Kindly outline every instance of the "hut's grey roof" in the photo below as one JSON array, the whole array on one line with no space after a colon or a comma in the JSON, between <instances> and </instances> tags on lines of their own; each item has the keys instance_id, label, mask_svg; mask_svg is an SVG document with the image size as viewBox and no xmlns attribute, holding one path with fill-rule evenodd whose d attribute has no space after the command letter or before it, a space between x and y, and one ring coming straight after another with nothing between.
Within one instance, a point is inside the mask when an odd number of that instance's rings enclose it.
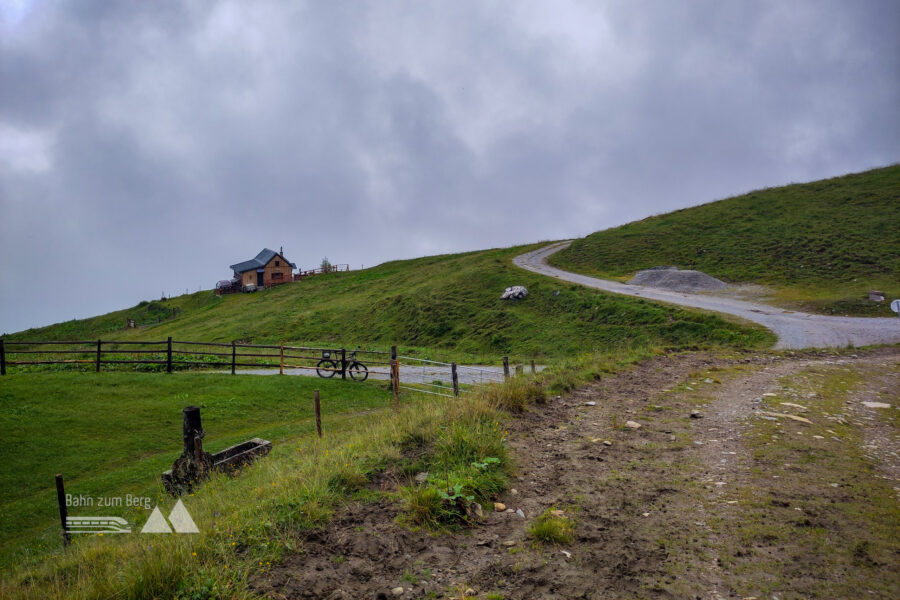
<instances>
[{"instance_id":1,"label":"hut's grey roof","mask_svg":"<svg viewBox=\"0 0 900 600\"><path fill-rule=\"evenodd\" d=\"M265 247L257 256L250 260L229 266L234 272L239 273L264 268L275 256L279 256L284 259L283 255ZM290 262L285 260L292 268L297 269L296 264Z\"/></svg>"}]
</instances>

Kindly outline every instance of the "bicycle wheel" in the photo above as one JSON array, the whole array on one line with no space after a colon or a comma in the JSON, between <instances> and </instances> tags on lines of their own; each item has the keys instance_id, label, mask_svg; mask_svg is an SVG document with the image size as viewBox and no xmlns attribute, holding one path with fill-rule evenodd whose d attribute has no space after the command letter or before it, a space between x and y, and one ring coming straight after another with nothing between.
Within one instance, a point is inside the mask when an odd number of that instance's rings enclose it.
<instances>
[{"instance_id":1,"label":"bicycle wheel","mask_svg":"<svg viewBox=\"0 0 900 600\"><path fill-rule=\"evenodd\" d=\"M368 371L367 367L363 364L358 362L353 362L348 366L348 371L352 379L356 381L365 381L368 376Z\"/></svg>"},{"instance_id":2,"label":"bicycle wheel","mask_svg":"<svg viewBox=\"0 0 900 600\"><path fill-rule=\"evenodd\" d=\"M318 375L323 378L330 378L334 376L339 367L337 362L326 359L322 359L317 365L316 370Z\"/></svg>"}]
</instances>

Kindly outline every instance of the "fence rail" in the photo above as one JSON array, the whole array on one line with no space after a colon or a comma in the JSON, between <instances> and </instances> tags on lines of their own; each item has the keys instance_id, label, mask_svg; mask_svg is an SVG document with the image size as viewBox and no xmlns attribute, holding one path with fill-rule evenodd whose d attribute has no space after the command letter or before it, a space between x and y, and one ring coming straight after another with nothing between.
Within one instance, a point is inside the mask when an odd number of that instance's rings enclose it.
<instances>
[{"instance_id":1,"label":"fence rail","mask_svg":"<svg viewBox=\"0 0 900 600\"><path fill-rule=\"evenodd\" d=\"M390 379L395 398L399 397L400 390L449 397L457 397L470 391L475 386L502 382L510 377L508 358L503 357L503 368L463 365L398 355L396 345L389 351L266 344L206 342L174 340L170 337L165 340L153 341L116 340L37 341L0 340L0 375L6 375L8 366L65 365L69 366L92 365L98 374L104 365L132 365L170 373L174 370L200 367L230 369L231 375L236 374L237 368L278 369L282 375L285 369L309 370L328 377L339 374L343 380L352 375L355 362L363 365L367 375L382 379ZM532 374L536 370L532 360Z\"/></svg>"}]
</instances>

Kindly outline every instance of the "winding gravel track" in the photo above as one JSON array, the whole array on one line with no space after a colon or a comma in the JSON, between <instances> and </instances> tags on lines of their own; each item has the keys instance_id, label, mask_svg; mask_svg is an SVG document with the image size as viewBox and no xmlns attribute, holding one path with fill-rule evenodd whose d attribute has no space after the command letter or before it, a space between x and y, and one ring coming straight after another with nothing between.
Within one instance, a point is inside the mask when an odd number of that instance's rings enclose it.
<instances>
[{"instance_id":1,"label":"winding gravel track","mask_svg":"<svg viewBox=\"0 0 900 600\"><path fill-rule=\"evenodd\" d=\"M900 343L900 318L888 318L830 317L786 310L768 305L708 295L690 294L643 286L625 284L561 270L548 264L547 257L569 245L572 241L564 241L515 257L512 261L519 267L543 275L605 291L728 314L761 324L774 332L779 337L775 348L792 349L819 347L842 347L850 345L861 346L876 344Z\"/></svg>"}]
</instances>

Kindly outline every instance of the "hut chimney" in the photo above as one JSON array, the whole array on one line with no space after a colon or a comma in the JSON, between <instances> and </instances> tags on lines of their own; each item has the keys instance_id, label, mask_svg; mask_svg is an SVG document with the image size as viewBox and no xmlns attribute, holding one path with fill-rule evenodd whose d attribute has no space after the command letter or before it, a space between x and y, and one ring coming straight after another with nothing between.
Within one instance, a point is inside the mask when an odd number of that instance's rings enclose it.
<instances>
[{"instance_id":1,"label":"hut chimney","mask_svg":"<svg viewBox=\"0 0 900 600\"><path fill-rule=\"evenodd\" d=\"M279 254L283 255L283 246L280 246L280 249Z\"/></svg>"}]
</instances>

